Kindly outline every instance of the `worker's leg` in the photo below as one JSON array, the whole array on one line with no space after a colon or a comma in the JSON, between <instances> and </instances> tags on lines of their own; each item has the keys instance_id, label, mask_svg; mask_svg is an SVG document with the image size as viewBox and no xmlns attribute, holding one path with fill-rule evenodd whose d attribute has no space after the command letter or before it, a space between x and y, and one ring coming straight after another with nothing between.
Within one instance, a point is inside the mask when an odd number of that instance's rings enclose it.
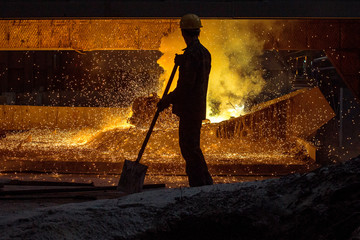
<instances>
[{"instance_id":1,"label":"worker's leg","mask_svg":"<svg viewBox=\"0 0 360 240\"><path fill-rule=\"evenodd\" d=\"M189 180L189 184L191 187L196 186L209 185L213 184L213 181L210 174L209 174L206 162L200 147L200 140L201 120L181 118L179 125L179 139L180 147L182 155L186 162L186 172L188 176Z\"/></svg>"}]
</instances>

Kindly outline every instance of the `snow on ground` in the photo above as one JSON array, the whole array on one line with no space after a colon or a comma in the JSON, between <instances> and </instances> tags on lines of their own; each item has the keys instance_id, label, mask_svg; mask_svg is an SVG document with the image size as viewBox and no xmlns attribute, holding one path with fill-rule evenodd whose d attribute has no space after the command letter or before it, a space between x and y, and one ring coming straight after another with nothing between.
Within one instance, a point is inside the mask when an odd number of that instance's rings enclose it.
<instances>
[{"instance_id":1,"label":"snow on ground","mask_svg":"<svg viewBox=\"0 0 360 240\"><path fill-rule=\"evenodd\" d=\"M278 179L270 179L261 181L227 184L222 184L193 188L185 188L154 190L131 195L117 199L100 200L88 202L66 204L53 207L30 209L25 212L0 216L0 239L246 239L302 239L307 240L360 239L360 156L345 163L321 168L309 173L291 175Z\"/></svg>"}]
</instances>

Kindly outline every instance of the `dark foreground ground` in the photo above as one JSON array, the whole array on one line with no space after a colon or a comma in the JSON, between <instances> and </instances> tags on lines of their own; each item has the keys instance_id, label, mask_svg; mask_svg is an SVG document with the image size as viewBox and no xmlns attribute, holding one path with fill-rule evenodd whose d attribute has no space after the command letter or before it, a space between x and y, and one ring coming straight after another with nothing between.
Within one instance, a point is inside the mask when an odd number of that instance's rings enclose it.
<instances>
[{"instance_id":1,"label":"dark foreground ground","mask_svg":"<svg viewBox=\"0 0 360 240\"><path fill-rule=\"evenodd\" d=\"M186 239L272 239L341 240L360 239L360 156L344 163L321 168L306 174L296 174L276 179L240 183L224 184L194 188L184 188L153 190L118 198L67 204L43 208L29 209L23 212L5 213L0 216L0 239Z\"/></svg>"}]
</instances>

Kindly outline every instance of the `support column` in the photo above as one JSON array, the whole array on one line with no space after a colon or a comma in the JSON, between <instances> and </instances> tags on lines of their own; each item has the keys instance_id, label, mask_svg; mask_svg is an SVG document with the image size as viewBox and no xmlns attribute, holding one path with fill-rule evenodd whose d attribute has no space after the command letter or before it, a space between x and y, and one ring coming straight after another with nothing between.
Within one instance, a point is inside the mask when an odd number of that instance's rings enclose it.
<instances>
[{"instance_id":1,"label":"support column","mask_svg":"<svg viewBox=\"0 0 360 240\"><path fill-rule=\"evenodd\" d=\"M335 68L342 79L357 99L360 103L360 49L354 49L350 50L342 49L338 50L333 49L331 50L326 50L325 52L327 56Z\"/></svg>"}]
</instances>

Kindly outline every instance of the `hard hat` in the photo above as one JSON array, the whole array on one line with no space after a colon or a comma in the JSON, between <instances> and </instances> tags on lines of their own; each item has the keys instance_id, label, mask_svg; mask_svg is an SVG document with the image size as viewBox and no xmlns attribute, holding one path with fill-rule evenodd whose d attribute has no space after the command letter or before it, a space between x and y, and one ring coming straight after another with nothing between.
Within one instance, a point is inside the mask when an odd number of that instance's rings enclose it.
<instances>
[{"instance_id":1,"label":"hard hat","mask_svg":"<svg viewBox=\"0 0 360 240\"><path fill-rule=\"evenodd\" d=\"M193 14L187 14L183 16L182 17L180 21L180 28L183 29L198 29L202 27L200 18L197 15Z\"/></svg>"}]
</instances>

